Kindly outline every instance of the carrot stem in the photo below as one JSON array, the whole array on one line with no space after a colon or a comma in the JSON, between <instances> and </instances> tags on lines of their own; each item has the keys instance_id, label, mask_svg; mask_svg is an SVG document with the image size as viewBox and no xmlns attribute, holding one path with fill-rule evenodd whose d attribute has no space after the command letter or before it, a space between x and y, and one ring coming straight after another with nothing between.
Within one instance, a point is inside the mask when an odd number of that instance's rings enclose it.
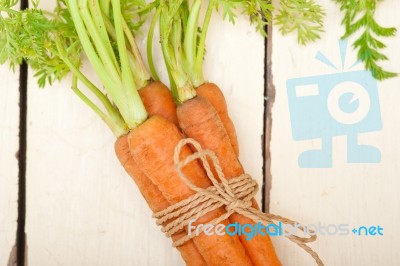
<instances>
[{"instance_id":1,"label":"carrot stem","mask_svg":"<svg viewBox=\"0 0 400 266\"><path fill-rule=\"evenodd\" d=\"M60 57L65 63L73 74L73 83L72 88L75 93L93 110L99 115L101 119L105 121L106 123L117 137L127 133L127 128L125 123L123 119L118 111L112 104L109 100L77 67L70 61L68 57L68 53L62 45L60 39L56 37L56 43L58 52ZM82 94L75 84L75 79L79 79L97 98L101 102L108 113L110 117L106 119L102 112L100 113L96 110L100 110L97 106L94 108L95 105L85 96L85 98L82 97Z\"/></svg>"},{"instance_id":2,"label":"carrot stem","mask_svg":"<svg viewBox=\"0 0 400 266\"><path fill-rule=\"evenodd\" d=\"M114 107L105 95L85 76L78 69L69 59L67 53L67 52L64 47L63 48L59 39L56 39L56 43L60 58L64 61L71 71L75 77L79 78L97 97L99 99L110 114L118 114L117 110Z\"/></svg>"},{"instance_id":3,"label":"carrot stem","mask_svg":"<svg viewBox=\"0 0 400 266\"><path fill-rule=\"evenodd\" d=\"M211 19L213 10L215 6L215 0L210 0L208 6L205 16L202 28L201 29L201 33L199 42L197 50L197 53L193 68L193 72L192 81L195 87L198 87L204 83L203 66L204 57L205 51L205 44L209 26Z\"/></svg>"},{"instance_id":4,"label":"carrot stem","mask_svg":"<svg viewBox=\"0 0 400 266\"><path fill-rule=\"evenodd\" d=\"M188 62L193 62L195 61L196 53L196 40L197 36L198 22L201 5L201 0L196 0L193 4L189 15L183 44L184 44L184 51Z\"/></svg>"},{"instance_id":5,"label":"carrot stem","mask_svg":"<svg viewBox=\"0 0 400 266\"><path fill-rule=\"evenodd\" d=\"M173 69L176 68L172 55L168 41L169 41L169 37L170 27L172 24L172 18L168 14L168 8L165 6L161 6L159 10L160 10L160 19L159 23L160 29L160 39L163 57L169 78L170 82L170 88L172 93L175 100L178 99L178 90L177 85L172 73Z\"/></svg>"},{"instance_id":6,"label":"carrot stem","mask_svg":"<svg viewBox=\"0 0 400 266\"><path fill-rule=\"evenodd\" d=\"M110 0L100 0L101 11L108 17L110 12Z\"/></svg>"},{"instance_id":7,"label":"carrot stem","mask_svg":"<svg viewBox=\"0 0 400 266\"><path fill-rule=\"evenodd\" d=\"M99 4L88 9L87 0L72 0L68 0L68 7L78 35L83 48L91 64L119 111L129 129L133 129L147 118L147 114L136 88L126 46L120 4L119 0L112 1L115 35L117 40L118 52L118 61L113 49L110 49L111 45L107 32L106 23L103 18ZM91 11L94 12L95 19L92 16ZM97 29L96 25L101 27L101 29ZM96 24L93 20L97 21Z\"/></svg>"},{"instance_id":8,"label":"carrot stem","mask_svg":"<svg viewBox=\"0 0 400 266\"><path fill-rule=\"evenodd\" d=\"M155 67L153 55L153 41L155 28L160 15L161 9L157 9L155 13L152 18L150 26L148 33L147 42L146 49L147 47L147 57L150 70L152 75L155 80L160 80L159 75L158 77L157 71Z\"/></svg>"},{"instance_id":9,"label":"carrot stem","mask_svg":"<svg viewBox=\"0 0 400 266\"><path fill-rule=\"evenodd\" d=\"M160 33L162 50L168 73L171 83L175 86L171 86L172 93L176 102L181 103L196 96L195 90L182 64L185 59L181 46L182 41L181 38L182 34L181 21L179 14L179 9L183 1L181 1L175 5L169 7L165 3L159 7L161 9L160 22Z\"/></svg>"},{"instance_id":10,"label":"carrot stem","mask_svg":"<svg viewBox=\"0 0 400 266\"><path fill-rule=\"evenodd\" d=\"M146 86L151 78L150 74L146 67L141 54L139 50L133 35L121 13L121 19L124 32L130 46L131 50L133 54L132 59L136 66L137 64L135 75L137 81L138 89L140 89Z\"/></svg>"},{"instance_id":11,"label":"carrot stem","mask_svg":"<svg viewBox=\"0 0 400 266\"><path fill-rule=\"evenodd\" d=\"M120 86L116 80L111 78L93 46L83 21L80 15L79 9L78 7L77 0L68 0L68 3L72 19L73 19L77 33L87 56L93 67L96 72L102 81L103 85L107 88L116 88ZM116 92L112 90L108 91L114 100L117 105L120 101L119 97L117 97Z\"/></svg>"},{"instance_id":12,"label":"carrot stem","mask_svg":"<svg viewBox=\"0 0 400 266\"><path fill-rule=\"evenodd\" d=\"M143 103L140 101L140 97L136 88L129 64L128 54L127 53L124 33L123 28L122 16L120 6L120 0L112 0L112 7L114 19L114 27L116 31L117 41L118 48L120 61L122 72L122 80L124 92L128 99L139 99L135 104L128 104L127 109L135 115L133 118L133 126L135 127L142 123L147 118L147 114L144 107Z\"/></svg>"},{"instance_id":13,"label":"carrot stem","mask_svg":"<svg viewBox=\"0 0 400 266\"><path fill-rule=\"evenodd\" d=\"M132 50L131 46L127 45L129 62L130 63L131 71L137 86L138 86L140 90L142 87L146 86L150 78L149 74L146 69L139 69L139 67L134 56L130 51ZM113 41L117 42L116 32L112 23L104 13L103 12L103 17L107 31Z\"/></svg>"},{"instance_id":14,"label":"carrot stem","mask_svg":"<svg viewBox=\"0 0 400 266\"><path fill-rule=\"evenodd\" d=\"M102 119L109 127L117 138L127 133L126 129L117 125L113 120L113 119L108 116L103 112L85 95L82 92L78 87L77 84L78 78L74 75L73 74L72 80L72 84L71 88L74 93Z\"/></svg>"},{"instance_id":15,"label":"carrot stem","mask_svg":"<svg viewBox=\"0 0 400 266\"><path fill-rule=\"evenodd\" d=\"M80 16L86 28L89 35L93 42L93 44L97 51L100 59L104 65L105 68L108 73L113 79L118 80L120 75L121 71L117 65L116 60L114 55L109 48L109 46L102 39L100 34L95 24L92 19L92 15L89 11L88 5L87 4L87 0L79 0L79 9L81 16Z\"/></svg>"},{"instance_id":16,"label":"carrot stem","mask_svg":"<svg viewBox=\"0 0 400 266\"><path fill-rule=\"evenodd\" d=\"M88 7L88 11L86 8L80 10L84 12L90 11L90 13L93 23L94 24L90 23L90 19L88 20L90 27L89 29L92 30L92 25L95 26L95 30L93 33L94 38L93 39L94 41L101 40L97 45L102 45L106 49L107 53L113 62L113 66L117 69L118 63L113 51L108 34L107 33L105 25L99 3L97 0L89 0L88 4L85 0L80 0L86 3L84 7Z\"/></svg>"}]
</instances>

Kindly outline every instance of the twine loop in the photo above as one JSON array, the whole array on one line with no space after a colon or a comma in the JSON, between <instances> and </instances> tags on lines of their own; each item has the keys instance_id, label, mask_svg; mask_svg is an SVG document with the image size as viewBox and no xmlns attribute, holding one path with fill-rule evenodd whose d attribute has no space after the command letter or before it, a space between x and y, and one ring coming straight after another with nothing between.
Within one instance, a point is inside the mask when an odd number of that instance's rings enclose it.
<instances>
[{"instance_id":1,"label":"twine loop","mask_svg":"<svg viewBox=\"0 0 400 266\"><path fill-rule=\"evenodd\" d=\"M233 210L233 211L237 209L238 208L246 209L252 206L252 203L249 201L235 200L230 203L230 204L225 207L226 211L229 212Z\"/></svg>"},{"instance_id":2,"label":"twine loop","mask_svg":"<svg viewBox=\"0 0 400 266\"><path fill-rule=\"evenodd\" d=\"M318 265L324 265L316 252L310 248L307 244L316 240L316 236L314 231L303 226L299 226L296 222L281 216L268 213L264 213L253 207L253 198L256 194L258 190L258 184L247 173L227 180L224 175L219 163L217 156L211 150L203 150L199 143L189 137L181 140L175 147L174 158L175 167L180 177L190 189L196 192L195 194L182 201L170 206L166 209L156 213L152 216L156 219L157 224L162 226L162 231L169 237L182 230L190 223L198 219L208 213L221 207L225 207L226 213L208 222L214 226L227 219L234 213L240 214L264 226L280 223L295 226L299 229L309 233L309 237L302 237L291 234L285 234L286 238L295 243L312 256ZM197 186L183 173L182 168L196 160L200 160L212 185L205 189ZM198 234L202 233L204 229L204 225L200 230L196 230L196 234L190 233L173 242L174 247L179 246L190 240ZM183 147L189 144L197 151L183 159L179 158Z\"/></svg>"}]
</instances>

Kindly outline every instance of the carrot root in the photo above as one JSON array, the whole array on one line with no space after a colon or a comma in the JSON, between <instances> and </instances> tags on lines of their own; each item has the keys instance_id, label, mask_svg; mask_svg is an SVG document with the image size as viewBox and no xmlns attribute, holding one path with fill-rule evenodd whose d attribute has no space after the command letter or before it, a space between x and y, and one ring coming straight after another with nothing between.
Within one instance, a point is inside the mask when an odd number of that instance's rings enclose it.
<instances>
[{"instance_id":1,"label":"carrot root","mask_svg":"<svg viewBox=\"0 0 400 266\"><path fill-rule=\"evenodd\" d=\"M115 142L115 151L118 158L128 174L130 175L135 182L144 198L153 212L158 212L170 206L167 200L163 196L160 191L140 169L132 158L130 153L127 135L124 135ZM189 241L177 248L186 264L192 266L202 266L206 265L205 261L192 241ZM176 240L186 235L185 231L182 231L175 234L171 239Z\"/></svg>"},{"instance_id":2,"label":"carrot root","mask_svg":"<svg viewBox=\"0 0 400 266\"><path fill-rule=\"evenodd\" d=\"M173 159L175 147L182 138L182 134L176 126L160 116L153 116L136 129L130 132L128 136L129 145L132 157L140 168L152 181L160 190L170 204L174 204L194 194L194 192L181 179L175 169ZM214 234L209 236L202 233L192 239L201 254L208 265L234 265L243 266L252 264L237 236L221 235ZM200 164L196 160L182 169L185 175L197 186L205 188L212 184L205 174ZM195 224L202 223L204 224L225 213L225 209L219 208L200 217ZM192 153L189 147L184 147L181 152L181 156L184 158ZM228 220L221 222L227 225Z\"/></svg>"},{"instance_id":3,"label":"carrot root","mask_svg":"<svg viewBox=\"0 0 400 266\"><path fill-rule=\"evenodd\" d=\"M216 84L212 83L205 83L196 89L197 94L201 96L207 100L216 110L226 130L230 140L235 153L238 157L239 153L239 145L238 141L235 127L230 117L229 118L228 110L225 98L220 88Z\"/></svg>"},{"instance_id":4,"label":"carrot root","mask_svg":"<svg viewBox=\"0 0 400 266\"><path fill-rule=\"evenodd\" d=\"M244 173L244 171L234 150L226 130L216 110L203 96L198 96L185 102L177 108L177 114L179 123L182 130L187 136L198 141L203 148L211 150L217 155L221 167L227 179L239 176ZM243 234L240 239L251 259L254 265L280 265L269 236L256 236L250 240L246 240L246 238ZM256 224L252 220L242 215L234 214L229 219L232 223L237 222L242 225L247 224ZM253 207L258 208L257 202L253 199Z\"/></svg>"},{"instance_id":5,"label":"carrot root","mask_svg":"<svg viewBox=\"0 0 400 266\"><path fill-rule=\"evenodd\" d=\"M159 115L165 118L176 125L178 125L178 122L176 114L176 105L174 101L171 93L167 87L162 82L158 81L154 81L145 87L139 90L139 93L146 110L150 116Z\"/></svg>"}]
</instances>

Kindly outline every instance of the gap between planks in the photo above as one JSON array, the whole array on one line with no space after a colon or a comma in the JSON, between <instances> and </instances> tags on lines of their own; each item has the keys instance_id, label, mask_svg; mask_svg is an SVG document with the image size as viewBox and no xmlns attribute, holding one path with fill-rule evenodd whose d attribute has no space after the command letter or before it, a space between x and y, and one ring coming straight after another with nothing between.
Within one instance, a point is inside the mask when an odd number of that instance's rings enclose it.
<instances>
[{"instance_id":1,"label":"gap between planks","mask_svg":"<svg viewBox=\"0 0 400 266\"><path fill-rule=\"evenodd\" d=\"M24 61L20 68L19 87L20 99L19 106L20 110L19 123L19 140L18 163L18 213L16 239L16 252L12 251L11 256L16 256L16 266L24 266L26 263L26 236L25 232L26 212L26 166L27 136L27 94L28 72L28 66ZM21 0L20 9L23 10L29 8L29 0Z\"/></svg>"},{"instance_id":2,"label":"gap between planks","mask_svg":"<svg viewBox=\"0 0 400 266\"><path fill-rule=\"evenodd\" d=\"M263 134L264 132L263 141L263 175L264 175L262 191L262 208L263 212L269 213L270 207L270 193L272 186L271 160L270 145L271 141L272 121L271 111L275 100L275 88L273 82L271 67L272 65L271 57L272 53L272 27L270 24L267 28L268 37L265 40L265 59L264 64L265 70L264 79L265 77L264 106L264 123Z\"/></svg>"}]
</instances>

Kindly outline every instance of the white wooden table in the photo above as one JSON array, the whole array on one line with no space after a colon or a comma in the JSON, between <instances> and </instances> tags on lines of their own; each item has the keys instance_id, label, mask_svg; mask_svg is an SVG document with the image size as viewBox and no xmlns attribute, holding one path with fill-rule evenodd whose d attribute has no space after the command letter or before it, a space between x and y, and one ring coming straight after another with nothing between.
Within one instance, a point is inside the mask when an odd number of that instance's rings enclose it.
<instances>
[{"instance_id":1,"label":"white wooden table","mask_svg":"<svg viewBox=\"0 0 400 266\"><path fill-rule=\"evenodd\" d=\"M400 265L400 254L394 251L400 246L399 233L396 223L400 218L399 199L400 145L397 140L400 136L399 118L400 78L378 83L380 110L383 128L374 132L359 134L360 143L376 146L381 151L381 161L377 163L348 164L346 160L346 136L333 137L332 166L323 168L300 167L298 163L298 155L306 150L317 149L322 144L318 138L295 142L292 135L293 129L286 80L347 72L347 68L331 69L313 58L318 51L330 58L334 64L341 64L338 42L342 32L338 8L329 1L318 1L326 7L327 17L326 22L327 30L319 41L306 47L299 47L294 36L283 37L273 28L269 45L271 66L268 70L271 75L269 90L274 90L276 96L268 95L268 105L271 109L272 125L266 126L270 133L270 161L263 158L265 63L265 40L255 32L246 19L239 19L234 27L215 15L209 33L205 69L206 78L219 84L224 91L232 118L236 125L241 151L240 158L245 168L260 184L264 184L263 167L265 162L267 179L264 199L271 212L285 216L305 224L347 224L351 227L381 225L384 229L384 236L357 236L350 232L347 236L319 235L317 242L311 244L327 265ZM156 225L137 188L119 164L113 152L114 137L105 125L71 92L69 80L45 89L39 89L33 76L29 73L28 88L26 186L26 207L27 263L33 265L182 265L182 260ZM4 65L0 71L0 265L6 265L12 247L15 243L18 193L18 162L15 156L18 146L19 109L18 104L18 71L12 75ZM276 236L274 242L279 256L284 265L313 265L310 257L288 240ZM379 17L384 24L400 27L396 15L400 10L400 5L394 0L387 0L380 6ZM399 72L399 37L388 40L387 52L392 60L386 66ZM355 54L349 47L346 58L347 65L355 61ZM42 1L43 7L51 7L51 1ZM256 199L261 202L261 191ZM155 56L161 63L161 54ZM361 64L355 70L362 70Z\"/></svg>"},{"instance_id":2,"label":"white wooden table","mask_svg":"<svg viewBox=\"0 0 400 266\"><path fill-rule=\"evenodd\" d=\"M271 167L272 177L272 189L270 197L270 211L299 220L303 224L347 224L350 230L362 226L382 226L384 236L359 236L351 232L345 236L319 235L317 243L311 244L325 261L326 265L400 265L400 254L396 251L400 245L398 222L400 218L399 174L400 170L399 157L400 145L398 141L400 134L399 120L400 116L398 101L400 94L400 77L377 83L378 97L370 95L370 108L380 107L382 129L359 134L355 126L349 130L348 134L357 134L359 143L374 146L381 151L380 163L348 163L348 141L345 134L333 137L332 150L332 167L322 168L299 167L298 159L301 152L321 148L321 138L298 141L294 140L292 134L294 124L298 122L306 129L310 124L306 122L314 117L306 115L301 121L293 121L289 113L289 102L295 111L300 112L305 110L295 109L303 99L300 92L295 101L289 101L287 85L288 80L296 78L306 79L306 83L313 83L309 77L314 76L324 76L324 82L319 84L321 94L331 75L336 74L335 81L339 84L331 89L330 95L335 95L333 91L348 79L346 72L362 70L362 64L351 68L356 59L356 54L349 45L355 39L350 39L343 67L338 42L344 30L338 25L341 18L333 1L317 1L323 4L327 12L325 21L327 30L315 44L303 48L299 48L294 37L284 38L274 30L272 40L272 72L276 95L272 113L272 140L271 145L272 163ZM278 253L286 265L310 265L310 258L292 244L282 239L277 239ZM400 22L396 18L400 8L399 1L389 0L379 4L377 16L382 25L400 27ZM384 66L399 73L399 37L384 40L389 45L385 52L392 60ZM338 69L335 69L315 59L318 52L325 55ZM323 99L325 107L330 104L327 99L311 95L316 104ZM320 135L325 135L332 132L341 125L335 124ZM377 119L369 119L369 126L378 123ZM362 74L354 74L352 78L363 79ZM347 122L344 116L342 123L351 123L352 117ZM360 106L364 100L364 95L360 96ZM374 91L373 84L366 89Z\"/></svg>"},{"instance_id":3,"label":"white wooden table","mask_svg":"<svg viewBox=\"0 0 400 266\"><path fill-rule=\"evenodd\" d=\"M19 98L19 83L18 74L14 74L9 70L8 66L0 66L1 79L0 92L0 115L1 119L0 126L0 212L0 262L2 266L6 264L16 239L18 205L17 207L18 193L18 162L16 156L18 149L18 144L19 108L18 104Z\"/></svg>"}]
</instances>

